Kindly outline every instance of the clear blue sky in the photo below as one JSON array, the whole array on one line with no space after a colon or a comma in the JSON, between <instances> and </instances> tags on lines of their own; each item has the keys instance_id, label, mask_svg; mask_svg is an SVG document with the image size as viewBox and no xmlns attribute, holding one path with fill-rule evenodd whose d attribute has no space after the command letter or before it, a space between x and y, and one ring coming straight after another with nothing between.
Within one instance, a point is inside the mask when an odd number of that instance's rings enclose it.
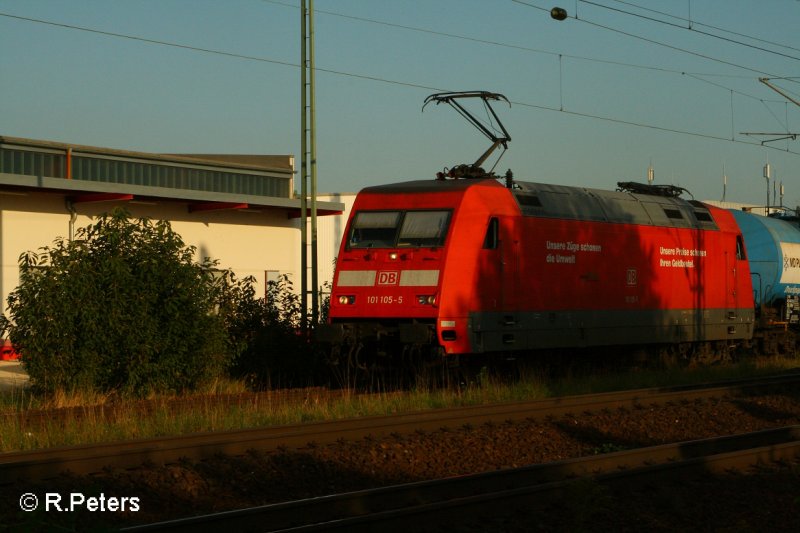
<instances>
[{"instance_id":1,"label":"clear blue sky","mask_svg":"<svg viewBox=\"0 0 800 533\"><path fill-rule=\"evenodd\" d=\"M444 167L476 160L489 142L446 106L430 106L421 112L424 97L436 91L481 89L506 94L512 106L495 106L513 139L497 170L513 169L517 179L612 189L619 180L644 180L651 161L658 182L684 186L700 199L721 199L723 166L728 177L727 200L764 204L767 195L762 169L767 160L786 189L785 204L800 205L800 140L772 142L767 149L742 132L800 132L800 108L758 82L758 77L789 78L773 81L800 101L800 2L795 0L609 0L560 2L536 0L315 0L319 190L350 192L372 184L430 178ZM300 153L300 0L80 0L0 0L0 135L155 152ZM547 11L558 4L575 17L559 23L551 19Z\"/></svg>"}]
</instances>

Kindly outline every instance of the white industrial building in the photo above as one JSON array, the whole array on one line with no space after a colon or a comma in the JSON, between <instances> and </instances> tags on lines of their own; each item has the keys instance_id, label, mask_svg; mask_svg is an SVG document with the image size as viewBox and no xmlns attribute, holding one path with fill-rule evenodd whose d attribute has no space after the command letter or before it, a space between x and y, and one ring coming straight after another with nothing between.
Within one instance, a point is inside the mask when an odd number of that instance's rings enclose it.
<instances>
[{"instance_id":1,"label":"white industrial building","mask_svg":"<svg viewBox=\"0 0 800 533\"><path fill-rule=\"evenodd\" d=\"M343 206L342 214L338 216L320 217L318 221L318 238L317 242L318 258L318 276L320 285L324 292L329 291L332 284L336 259L349 215L356 197L356 193L329 193L318 195L318 201L337 203Z\"/></svg>"},{"instance_id":2,"label":"white industrial building","mask_svg":"<svg viewBox=\"0 0 800 533\"><path fill-rule=\"evenodd\" d=\"M135 217L168 220L187 245L196 246L196 260L208 257L219 260L220 268L231 268L238 277L255 276L258 295L264 295L266 280L289 273L297 289L300 264L300 200L294 196L294 156L188 155L151 154L0 136L0 314L6 311L8 294L19 284L18 258L25 252L52 245L56 237L71 238L75 230L93 223L91 218L122 205ZM332 279L332 266L345 221L340 214L353 201L330 195L318 200L318 235L321 284Z\"/></svg>"}]
</instances>

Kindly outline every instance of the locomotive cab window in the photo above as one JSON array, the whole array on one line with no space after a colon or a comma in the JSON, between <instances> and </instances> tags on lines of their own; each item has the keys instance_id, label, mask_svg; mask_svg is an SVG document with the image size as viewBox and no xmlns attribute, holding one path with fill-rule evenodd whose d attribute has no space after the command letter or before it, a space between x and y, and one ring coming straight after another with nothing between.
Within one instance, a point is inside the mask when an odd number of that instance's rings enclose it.
<instances>
[{"instance_id":1,"label":"locomotive cab window","mask_svg":"<svg viewBox=\"0 0 800 533\"><path fill-rule=\"evenodd\" d=\"M449 222L450 214L448 211L410 211L405 213L397 245L399 247L435 247L443 245Z\"/></svg>"},{"instance_id":2,"label":"locomotive cab window","mask_svg":"<svg viewBox=\"0 0 800 533\"><path fill-rule=\"evenodd\" d=\"M373 247L382 248L394 246L401 213L397 211L366 211L357 213L354 219L348 242L349 248L369 248Z\"/></svg>"},{"instance_id":3,"label":"locomotive cab window","mask_svg":"<svg viewBox=\"0 0 800 533\"><path fill-rule=\"evenodd\" d=\"M362 211L355 214L348 240L348 248L383 248L406 247L435 247L442 246L449 226L451 211Z\"/></svg>"}]
</instances>

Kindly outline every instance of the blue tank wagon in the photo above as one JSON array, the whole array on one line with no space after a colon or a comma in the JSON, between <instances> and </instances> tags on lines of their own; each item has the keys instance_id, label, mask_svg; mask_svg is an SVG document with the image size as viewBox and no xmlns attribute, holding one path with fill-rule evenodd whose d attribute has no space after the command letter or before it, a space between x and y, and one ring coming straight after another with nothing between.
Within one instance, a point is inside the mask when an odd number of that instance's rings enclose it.
<instances>
[{"instance_id":1,"label":"blue tank wagon","mask_svg":"<svg viewBox=\"0 0 800 533\"><path fill-rule=\"evenodd\" d=\"M800 221L797 217L777 216L762 216L743 211L733 211L733 215L742 232L748 256L752 279L753 293L757 314L762 326L773 325L800 325Z\"/></svg>"}]
</instances>

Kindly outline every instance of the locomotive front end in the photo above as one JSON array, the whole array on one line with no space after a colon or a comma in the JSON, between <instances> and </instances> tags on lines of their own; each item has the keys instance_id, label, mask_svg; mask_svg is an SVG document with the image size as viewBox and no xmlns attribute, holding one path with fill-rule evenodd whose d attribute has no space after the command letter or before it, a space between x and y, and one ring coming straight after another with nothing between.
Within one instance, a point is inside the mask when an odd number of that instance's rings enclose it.
<instances>
[{"instance_id":1,"label":"locomotive front end","mask_svg":"<svg viewBox=\"0 0 800 533\"><path fill-rule=\"evenodd\" d=\"M447 251L447 238L455 212L454 204L438 195L377 194L363 191L354 206L339 253L331 296L328 324L320 328L318 340L332 344L335 350L349 358L366 359L366 354L396 358L413 352L425 354L436 350L436 323L442 278L442 267Z\"/></svg>"}]
</instances>

